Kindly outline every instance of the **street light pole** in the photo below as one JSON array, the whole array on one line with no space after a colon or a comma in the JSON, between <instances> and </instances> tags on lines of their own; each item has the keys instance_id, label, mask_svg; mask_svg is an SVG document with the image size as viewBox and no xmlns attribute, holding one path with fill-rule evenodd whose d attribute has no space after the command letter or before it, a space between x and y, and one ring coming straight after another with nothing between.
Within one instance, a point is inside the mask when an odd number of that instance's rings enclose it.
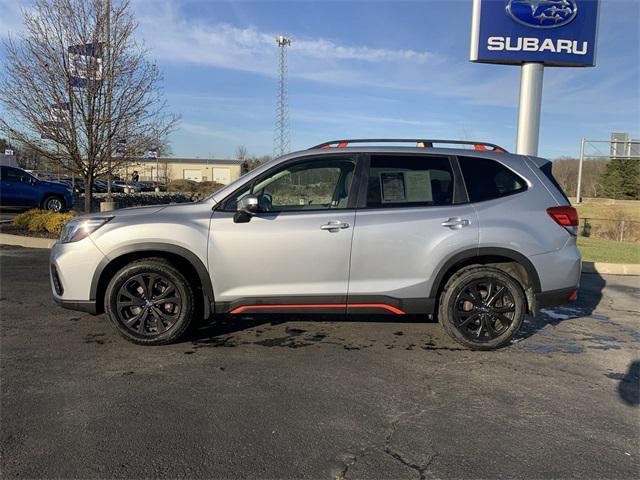
<instances>
[{"instance_id":1,"label":"street light pole","mask_svg":"<svg viewBox=\"0 0 640 480\"><path fill-rule=\"evenodd\" d=\"M107 79L106 102L107 113L106 111L108 133L107 138L107 152L108 156L107 161L107 166L108 170L107 175L107 201L112 203L112 185L111 158L112 154L111 147L111 96L112 80L111 56L110 21L110 12L111 0L106 0L106 36L107 58Z\"/></svg>"}]
</instances>

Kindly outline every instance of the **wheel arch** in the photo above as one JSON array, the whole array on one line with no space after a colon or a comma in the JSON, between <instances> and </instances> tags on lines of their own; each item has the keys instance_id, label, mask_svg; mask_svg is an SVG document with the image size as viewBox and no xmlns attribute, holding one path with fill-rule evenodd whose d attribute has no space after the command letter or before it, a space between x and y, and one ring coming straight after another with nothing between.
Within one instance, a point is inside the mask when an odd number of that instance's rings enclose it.
<instances>
[{"instance_id":1,"label":"wheel arch","mask_svg":"<svg viewBox=\"0 0 640 480\"><path fill-rule=\"evenodd\" d=\"M117 249L109 253L109 258L105 257L97 267L92 279L90 290L90 298L96 302L96 309L98 313L104 312L104 296L108 283L116 272L121 268L132 261L148 258L165 258L178 268L191 280L195 280L196 296L201 297L203 313L206 319L214 310L214 295L211 280L207 269L202 261L193 253L185 248L171 244L147 242L129 245Z\"/></svg>"},{"instance_id":2,"label":"wheel arch","mask_svg":"<svg viewBox=\"0 0 640 480\"><path fill-rule=\"evenodd\" d=\"M432 284L429 297L438 300L446 283L453 274L461 269L471 265L491 265L504 271L518 280L523 288L527 297L528 310L535 313L535 294L541 292L540 278L532 262L524 255L511 249L496 247L480 247L459 252L448 258L440 267Z\"/></svg>"}]
</instances>

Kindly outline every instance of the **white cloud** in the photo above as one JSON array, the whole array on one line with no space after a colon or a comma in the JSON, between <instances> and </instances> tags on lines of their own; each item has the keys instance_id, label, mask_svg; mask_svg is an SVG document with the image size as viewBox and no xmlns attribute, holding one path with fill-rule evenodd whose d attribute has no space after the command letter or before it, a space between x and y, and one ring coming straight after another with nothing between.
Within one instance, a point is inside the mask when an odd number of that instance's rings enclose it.
<instances>
[{"instance_id":1,"label":"white cloud","mask_svg":"<svg viewBox=\"0 0 640 480\"><path fill-rule=\"evenodd\" d=\"M278 51L275 44L276 33L261 31L252 26L238 27L223 23L212 24L181 16L173 3L154 3L136 3L142 38L151 49L154 56L165 60L252 72L269 76L276 76ZM293 44L288 53L289 71L290 76L323 82L355 85L372 83L371 70L386 69L391 64L402 70L406 68L426 68L430 65L435 66L443 61L442 57L432 52L409 49L393 49L343 45L325 38L299 38L293 35ZM162 31L158 32L160 24Z\"/></svg>"}]
</instances>

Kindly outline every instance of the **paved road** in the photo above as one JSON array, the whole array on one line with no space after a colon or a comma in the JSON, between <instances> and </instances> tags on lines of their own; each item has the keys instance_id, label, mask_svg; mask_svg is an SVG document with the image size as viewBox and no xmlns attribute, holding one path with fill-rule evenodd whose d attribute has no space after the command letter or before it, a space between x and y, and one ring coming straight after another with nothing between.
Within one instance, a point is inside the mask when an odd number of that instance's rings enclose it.
<instances>
[{"instance_id":1,"label":"paved road","mask_svg":"<svg viewBox=\"0 0 640 480\"><path fill-rule=\"evenodd\" d=\"M26 477L138 478L143 477L310 478L320 479L533 477L538 478L637 478L639 472L640 356L638 278L584 276L580 302L569 308L554 309L528 322L516 344L497 352L464 351L443 335L437 323L309 322L264 323L241 320L223 322L201 330L182 344L155 348L136 347L120 338L103 318L62 310L50 302L47 278L47 251L1 247L1 273L1 473L3 478Z\"/></svg>"},{"instance_id":2,"label":"paved road","mask_svg":"<svg viewBox=\"0 0 640 480\"><path fill-rule=\"evenodd\" d=\"M21 211L13 209L8 209L4 208L6 209L0 209L0 222L7 222L13 220Z\"/></svg>"}]
</instances>

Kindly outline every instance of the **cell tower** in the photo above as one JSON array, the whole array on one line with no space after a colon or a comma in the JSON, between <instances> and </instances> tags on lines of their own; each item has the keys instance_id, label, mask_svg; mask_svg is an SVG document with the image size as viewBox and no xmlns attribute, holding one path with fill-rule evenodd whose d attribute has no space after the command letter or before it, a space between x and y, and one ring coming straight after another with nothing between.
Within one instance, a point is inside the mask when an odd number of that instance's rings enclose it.
<instances>
[{"instance_id":1,"label":"cell tower","mask_svg":"<svg viewBox=\"0 0 640 480\"><path fill-rule=\"evenodd\" d=\"M291 45L291 39L281 35L276 37L277 44L280 49L279 76L279 81L277 97L275 130L274 133L274 145L273 154L274 158L285 154L289 152L290 148L289 113L288 105L287 78L287 67L286 48Z\"/></svg>"}]
</instances>

